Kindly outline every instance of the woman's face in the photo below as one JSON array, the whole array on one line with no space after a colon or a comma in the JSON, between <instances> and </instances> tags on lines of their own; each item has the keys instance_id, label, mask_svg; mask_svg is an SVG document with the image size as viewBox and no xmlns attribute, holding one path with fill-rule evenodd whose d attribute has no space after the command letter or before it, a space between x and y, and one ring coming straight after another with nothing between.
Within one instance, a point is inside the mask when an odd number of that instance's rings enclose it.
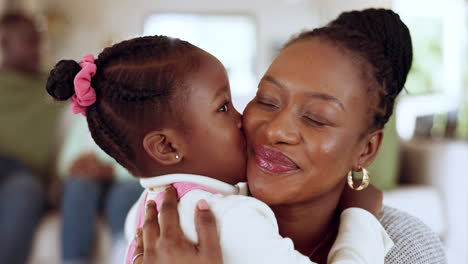
<instances>
[{"instance_id":1,"label":"woman's face","mask_svg":"<svg viewBox=\"0 0 468 264\"><path fill-rule=\"evenodd\" d=\"M345 177L352 168L357 169L368 150L368 137L366 132L369 122L369 97L361 72L353 61L351 56L328 42L318 39L295 42L280 52L260 81L256 97L246 108L244 114L244 126L248 148L247 178L252 195L270 205L291 204L315 199L326 193L343 186Z\"/></svg>"}]
</instances>

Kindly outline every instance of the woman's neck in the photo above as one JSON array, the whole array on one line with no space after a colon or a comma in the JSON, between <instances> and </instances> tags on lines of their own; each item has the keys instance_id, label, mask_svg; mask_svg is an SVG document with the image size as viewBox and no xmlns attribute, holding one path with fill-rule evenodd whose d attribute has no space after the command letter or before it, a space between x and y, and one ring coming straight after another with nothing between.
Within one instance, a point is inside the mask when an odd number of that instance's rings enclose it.
<instances>
[{"instance_id":1,"label":"woman's neck","mask_svg":"<svg viewBox=\"0 0 468 264\"><path fill-rule=\"evenodd\" d=\"M330 237L329 233L335 231L339 224L339 213L337 210L341 194L345 184L341 184L329 192L316 199L298 204L290 205L270 206L275 214L278 223L281 236L290 238L294 241L295 249L303 254L309 256L312 252L321 254L315 250L319 251L325 249L330 249L326 245L335 240L336 235Z\"/></svg>"}]
</instances>

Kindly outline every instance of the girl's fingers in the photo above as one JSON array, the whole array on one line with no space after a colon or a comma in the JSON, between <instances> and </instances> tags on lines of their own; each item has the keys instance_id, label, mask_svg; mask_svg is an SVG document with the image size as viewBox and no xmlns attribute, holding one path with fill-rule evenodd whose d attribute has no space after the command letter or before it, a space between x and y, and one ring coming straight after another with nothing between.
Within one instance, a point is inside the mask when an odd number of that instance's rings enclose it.
<instances>
[{"instance_id":1,"label":"girl's fingers","mask_svg":"<svg viewBox=\"0 0 468 264\"><path fill-rule=\"evenodd\" d=\"M167 188L164 196L164 200L161 206L160 213L160 217L161 235L162 237L171 238L182 234L181 228L179 222L178 207L177 194L175 189L172 186Z\"/></svg>"},{"instance_id":2,"label":"girl's fingers","mask_svg":"<svg viewBox=\"0 0 468 264\"><path fill-rule=\"evenodd\" d=\"M159 237L160 232L156 208L156 204L153 200L149 200L146 205L146 209L145 220L142 232L143 232L142 239L144 250L146 252L151 251L154 246L154 241L156 241Z\"/></svg>"},{"instance_id":3,"label":"girl's fingers","mask_svg":"<svg viewBox=\"0 0 468 264\"><path fill-rule=\"evenodd\" d=\"M195 224L197 232L199 239L199 249L202 254L206 254L211 256L211 258L222 259L221 249L219 239L216 223L216 220L213 214L209 208L208 203L204 200L200 200L197 205L197 208L195 216Z\"/></svg>"},{"instance_id":4,"label":"girl's fingers","mask_svg":"<svg viewBox=\"0 0 468 264\"><path fill-rule=\"evenodd\" d=\"M143 237L143 233L141 228L140 227L137 231L135 238L136 244L136 246L133 258L136 260L131 264L139 264L143 263L144 246Z\"/></svg>"}]
</instances>

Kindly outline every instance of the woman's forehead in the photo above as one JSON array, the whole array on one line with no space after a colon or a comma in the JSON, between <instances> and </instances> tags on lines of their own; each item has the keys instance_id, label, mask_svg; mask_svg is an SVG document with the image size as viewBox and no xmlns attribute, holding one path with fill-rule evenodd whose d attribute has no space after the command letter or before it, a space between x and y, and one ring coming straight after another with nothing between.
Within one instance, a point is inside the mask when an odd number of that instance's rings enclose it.
<instances>
[{"instance_id":1,"label":"woman's forehead","mask_svg":"<svg viewBox=\"0 0 468 264\"><path fill-rule=\"evenodd\" d=\"M287 47L281 51L275 59L265 75L270 77L285 85L291 92L304 93L317 92L329 94L334 97L343 98L353 94L361 94L364 83L361 77L360 71L352 59L352 57L341 51L330 42L311 40L297 42Z\"/></svg>"}]
</instances>

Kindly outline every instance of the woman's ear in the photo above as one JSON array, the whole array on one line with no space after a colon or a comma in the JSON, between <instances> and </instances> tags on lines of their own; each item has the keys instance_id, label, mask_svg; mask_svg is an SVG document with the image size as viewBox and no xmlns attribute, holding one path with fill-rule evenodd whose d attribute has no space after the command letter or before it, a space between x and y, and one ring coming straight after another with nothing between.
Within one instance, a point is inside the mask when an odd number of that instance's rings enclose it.
<instances>
[{"instance_id":1,"label":"woman's ear","mask_svg":"<svg viewBox=\"0 0 468 264\"><path fill-rule=\"evenodd\" d=\"M162 129L164 130L153 131L146 134L143 140L143 146L146 152L151 159L162 165L168 166L177 164L181 161L183 156L182 143L182 139L174 130L168 129Z\"/></svg>"},{"instance_id":2,"label":"woman's ear","mask_svg":"<svg viewBox=\"0 0 468 264\"><path fill-rule=\"evenodd\" d=\"M373 132L366 137L365 144L362 150L358 159L357 164L355 164L353 170L358 171L362 168L368 168L377 155L381 145L383 139L384 133L382 129L380 129Z\"/></svg>"}]
</instances>

